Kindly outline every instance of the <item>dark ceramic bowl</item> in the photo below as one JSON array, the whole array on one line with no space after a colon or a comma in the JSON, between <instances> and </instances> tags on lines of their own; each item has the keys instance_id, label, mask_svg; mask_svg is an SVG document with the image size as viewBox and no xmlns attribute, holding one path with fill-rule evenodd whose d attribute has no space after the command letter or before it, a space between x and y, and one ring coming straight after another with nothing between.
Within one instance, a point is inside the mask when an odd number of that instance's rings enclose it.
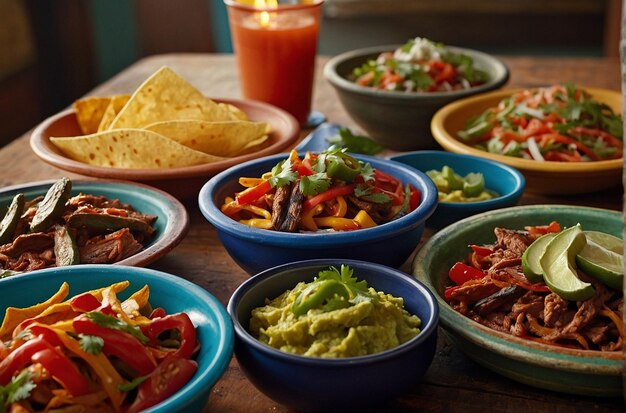
<instances>
[{"instance_id":1,"label":"dark ceramic bowl","mask_svg":"<svg viewBox=\"0 0 626 413\"><path fill-rule=\"evenodd\" d=\"M296 262L270 269L251 278L242 284L231 297L227 309L233 320L235 331L235 352L239 365L250 380L259 390L274 400L296 410L336 412L349 411L362 411L383 403L413 388L422 378L433 359L436 345L438 312L437 304L429 290L400 271L380 265L358 261L333 259ZM252 309L264 305L266 298L274 298L302 281L311 282L321 269L348 264L357 278L366 280L371 287L404 299L404 305L408 312L417 315L422 321L421 332L411 340L397 347L378 354L340 359L329 359L289 354L261 343L248 332L249 322Z\"/></svg>"},{"instance_id":2,"label":"dark ceramic bowl","mask_svg":"<svg viewBox=\"0 0 626 413\"><path fill-rule=\"evenodd\" d=\"M440 228L475 214L487 211L516 205L524 192L525 180L522 174L515 169L502 163L475 156L458 154L442 151L417 151L392 156L388 159L405 164L423 172L435 169L440 171L446 165L454 169L459 175L464 176L471 172L483 174L486 188L496 192L499 196L489 200L473 202L439 202L436 211L426 222L427 227Z\"/></svg>"},{"instance_id":3,"label":"dark ceramic bowl","mask_svg":"<svg viewBox=\"0 0 626 413\"><path fill-rule=\"evenodd\" d=\"M414 211L398 219L372 228L330 233L325 232L311 233L289 233L256 228L242 224L230 218L221 212L220 208L226 196L232 196L242 189L237 180L241 177L257 177L268 171L280 161L286 158L287 154L281 154L250 161L227 170L210 179L201 189L199 197L199 207L204 216L216 229L222 243L232 258L250 275L278 265L300 260L337 257L375 262L394 267L398 267L406 261L421 239L426 219L433 213L437 205L437 191L431 180L423 173L399 163L373 157L356 155L357 159L370 163L374 167L395 177L405 184L409 183L421 192L421 203Z\"/></svg>"},{"instance_id":4,"label":"dark ceramic bowl","mask_svg":"<svg viewBox=\"0 0 626 413\"><path fill-rule=\"evenodd\" d=\"M225 371L232 357L234 337L232 323L222 304L207 291L192 283L176 276L150 269L120 266L94 265L83 265L46 269L27 274L19 275L0 280L0 317L3 317L7 307L12 306L23 308L45 301L66 281L69 285L69 297L91 290L108 286L114 283L127 280L131 283L127 290L118 295L122 300L145 285L150 287L150 303L154 308L161 307L169 314L180 312L187 312L196 328L200 349L194 358L198 364L198 370L186 385L169 398L144 411L148 413L177 413L201 411L207 403L212 388Z\"/></svg>"},{"instance_id":5,"label":"dark ceramic bowl","mask_svg":"<svg viewBox=\"0 0 626 413\"><path fill-rule=\"evenodd\" d=\"M447 92L415 92L409 93L376 89L359 85L348 79L353 69L377 57L380 53L395 50L399 45L380 46L350 51L334 57L324 66L324 76L336 90L341 102L352 119L371 137L382 145L390 149L401 150L430 149L438 147L430 132L431 118L438 109L455 100L499 88L507 82L509 77L508 68L499 60L487 54L474 50L448 46L447 49L457 53L462 53L472 57L477 68L486 71L490 80L485 84L467 89Z\"/></svg>"},{"instance_id":6,"label":"dark ceramic bowl","mask_svg":"<svg viewBox=\"0 0 626 413\"><path fill-rule=\"evenodd\" d=\"M491 370L517 381L543 389L575 394L606 397L611 396L621 396L623 392L622 377L624 366L624 354L620 352L610 352L574 350L536 342L513 336L493 330L466 317L452 309L443 298L443 293L448 281L448 271L454 263L464 258L469 251L468 244L491 244L495 238L493 231L496 226L522 230L525 226L544 225L554 220L567 227L580 223L585 230L596 230L606 232L621 238L624 224L621 212L594 208L557 205L534 205L500 209L472 216L447 227L435 234L420 250L414 259L413 274L434 293L439 304L441 317L441 324L447 337L472 359Z\"/></svg>"}]
</instances>

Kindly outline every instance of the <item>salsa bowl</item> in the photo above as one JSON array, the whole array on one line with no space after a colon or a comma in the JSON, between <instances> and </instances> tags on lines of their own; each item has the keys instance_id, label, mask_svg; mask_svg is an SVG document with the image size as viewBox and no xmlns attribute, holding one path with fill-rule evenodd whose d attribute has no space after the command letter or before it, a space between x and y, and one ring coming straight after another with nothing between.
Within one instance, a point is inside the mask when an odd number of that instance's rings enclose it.
<instances>
[{"instance_id":1,"label":"salsa bowl","mask_svg":"<svg viewBox=\"0 0 626 413\"><path fill-rule=\"evenodd\" d=\"M421 172L395 162L369 156L354 156L359 160L370 163L373 168L378 169L398 179L405 185L410 184L421 193L421 201L416 209L400 218L374 227L350 231L324 232L282 232L252 227L235 221L223 213L220 208L227 196L232 197L241 190L239 183L239 177L257 177L270 170L279 162L287 158L288 154L280 154L247 162L223 172L210 179L201 189L198 200L200 209L205 218L214 226L224 247L237 264L251 275L281 264L308 259L337 257L375 262L394 267L398 267L404 263L420 241L426 219L431 216L437 205L437 194L435 186L429 178Z\"/></svg>"},{"instance_id":2,"label":"salsa bowl","mask_svg":"<svg viewBox=\"0 0 626 413\"><path fill-rule=\"evenodd\" d=\"M71 197L82 193L104 196L109 199L118 199L122 202L132 205L135 210L142 213L156 216L157 218L153 225L155 231L152 240L139 252L114 264L133 266L145 266L165 255L179 244L188 232L189 226L189 218L186 209L176 198L165 192L147 185L127 181L105 180L94 180L74 179L72 183ZM55 180L15 185L3 188L0 192L0 209L8 207L16 194L23 193L27 201L39 196L44 196Z\"/></svg>"},{"instance_id":3,"label":"salsa bowl","mask_svg":"<svg viewBox=\"0 0 626 413\"><path fill-rule=\"evenodd\" d=\"M235 355L244 373L259 390L274 400L291 408L304 411L361 411L383 403L409 390L419 382L427 370L434 356L437 337L437 327L438 313L437 304L429 290L420 283L397 270L377 264L341 259L327 259L296 262L276 267L256 275L243 283L233 294L227 306L235 327ZM420 318L422 323L420 333L408 341L394 348L380 353L364 356L331 359L286 353L262 343L249 333L249 324L252 309L264 305L267 298L273 298L292 288L300 281L312 281L319 271L332 266L338 267L343 264L350 266L359 280L364 280L374 289L403 298L406 310Z\"/></svg>"},{"instance_id":4,"label":"salsa bowl","mask_svg":"<svg viewBox=\"0 0 626 413\"><path fill-rule=\"evenodd\" d=\"M443 298L444 290L448 282L448 272L454 263L467 257L469 244L488 244L494 241L494 227L522 229L526 226L545 225L555 220L563 226L572 226L580 223L585 230L594 230L606 232L621 238L624 224L621 212L593 208L558 205L535 205L500 209L472 216L449 226L435 234L420 250L414 259L412 272L414 276L429 287L439 303L441 324L447 337L466 355L485 367L519 382L544 389L567 393L605 397L621 395L623 390L622 377L624 362L624 352L607 352L570 349L532 341L493 330L468 318L454 310Z\"/></svg>"},{"instance_id":5,"label":"salsa bowl","mask_svg":"<svg viewBox=\"0 0 626 413\"><path fill-rule=\"evenodd\" d=\"M324 77L334 87L342 104L352 119L372 138L382 145L390 149L401 150L432 149L438 146L430 134L429 127L431 119L437 110L450 102L469 96L500 88L509 80L509 69L499 60L483 52L458 47L446 46L446 50L467 55L473 58L476 67L488 73L488 81L481 85L465 89L441 92L406 92L382 90L359 85L348 79L353 70L370 60L375 60L382 52L393 51L401 45L386 45L354 50L340 54L330 59L324 68Z\"/></svg>"},{"instance_id":6,"label":"salsa bowl","mask_svg":"<svg viewBox=\"0 0 626 413\"><path fill-rule=\"evenodd\" d=\"M511 89L492 92L460 100L449 104L439 110L432 119L431 128L432 134L438 143L445 149L452 152L477 156L497 161L518 169L526 178L526 191L549 195L554 194L572 194L587 193L615 187L621 185L622 179L623 159L618 159L584 162L559 162L537 161L492 153L475 148L460 141L457 137L457 133L465 128L467 121L471 118L479 115L487 109L496 105L503 99L523 89ZM618 91L593 88L583 88L595 99L608 105L619 115L622 111L622 94Z\"/></svg>"},{"instance_id":7,"label":"salsa bowl","mask_svg":"<svg viewBox=\"0 0 626 413\"><path fill-rule=\"evenodd\" d=\"M300 128L294 117L281 109L265 103L251 100L216 99L217 102L233 105L243 111L253 121L266 122L273 128L268 139L258 150L216 162L191 166L171 168L146 168L142 169L114 168L86 164L67 157L50 141L50 137L82 136L73 108L63 111L43 121L32 133L30 142L31 148L40 159L60 169L95 178L130 180L154 186L167 192L180 199L195 199L199 190L208 178L230 167L249 160L283 151L296 142Z\"/></svg>"},{"instance_id":8,"label":"salsa bowl","mask_svg":"<svg viewBox=\"0 0 626 413\"><path fill-rule=\"evenodd\" d=\"M123 281L129 281L130 285L127 290L133 292L148 284L150 291L150 303L154 308L161 307L169 314L180 312L186 312L196 329L196 337L200 344L200 348L194 358L198 365L196 371L187 384L167 399L143 411L153 413L201 411L206 404L212 388L227 368L233 353L233 332L232 323L222 304L207 291L180 277L150 269L120 266L90 265L83 265L40 270L27 275L18 275L0 280L0 313L2 318L8 306L19 307L27 307L44 301L57 291L63 282L68 282L70 290L68 297ZM127 298L128 293L123 292L119 294L121 299Z\"/></svg>"}]
</instances>

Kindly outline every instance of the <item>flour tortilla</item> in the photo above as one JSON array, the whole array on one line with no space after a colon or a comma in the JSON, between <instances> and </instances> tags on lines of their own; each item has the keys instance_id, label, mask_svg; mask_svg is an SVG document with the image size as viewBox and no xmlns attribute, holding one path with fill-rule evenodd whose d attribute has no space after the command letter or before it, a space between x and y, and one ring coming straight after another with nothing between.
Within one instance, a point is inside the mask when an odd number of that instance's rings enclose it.
<instances>
[{"instance_id":1,"label":"flour tortilla","mask_svg":"<svg viewBox=\"0 0 626 413\"><path fill-rule=\"evenodd\" d=\"M77 161L92 165L105 167L138 169L147 168L175 168L216 162L226 158L207 154L191 149L167 137L151 131L135 129L117 129L83 136L69 137L51 137L50 141L69 157Z\"/></svg>"},{"instance_id":2,"label":"flour tortilla","mask_svg":"<svg viewBox=\"0 0 626 413\"><path fill-rule=\"evenodd\" d=\"M141 128L156 122L166 120L194 120L215 121L238 120L239 114L234 112L224 105L221 106L206 97L183 78L167 67L162 67L142 84L135 92L110 125L108 130L132 128Z\"/></svg>"},{"instance_id":3,"label":"flour tortilla","mask_svg":"<svg viewBox=\"0 0 626 413\"><path fill-rule=\"evenodd\" d=\"M187 120L180 120L176 121L166 121L154 123L144 128L170 138L187 147L198 151L217 156L230 157L236 156L250 148L256 147L267 140L270 127L267 123L261 122L230 121L214 122Z\"/></svg>"}]
</instances>

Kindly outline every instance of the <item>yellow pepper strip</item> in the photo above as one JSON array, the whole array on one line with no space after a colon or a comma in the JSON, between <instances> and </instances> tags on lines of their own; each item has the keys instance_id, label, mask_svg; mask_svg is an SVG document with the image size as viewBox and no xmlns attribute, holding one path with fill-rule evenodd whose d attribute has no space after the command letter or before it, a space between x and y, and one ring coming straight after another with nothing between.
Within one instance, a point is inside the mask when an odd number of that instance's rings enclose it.
<instances>
[{"instance_id":1,"label":"yellow pepper strip","mask_svg":"<svg viewBox=\"0 0 626 413\"><path fill-rule=\"evenodd\" d=\"M105 411L98 409L98 405L105 402L107 398L107 394L103 391L99 391L80 396L73 396L63 389L56 389L51 392L55 395L51 398L46 407L46 411L52 411L63 406L73 405L77 407L80 406L80 410L75 410L78 412L83 412L86 408L90 411Z\"/></svg>"},{"instance_id":2,"label":"yellow pepper strip","mask_svg":"<svg viewBox=\"0 0 626 413\"><path fill-rule=\"evenodd\" d=\"M263 218L271 221L271 212L263 208L258 207L254 205L249 204L245 204L247 205L242 206L242 209L246 210L256 215L263 217Z\"/></svg>"},{"instance_id":3,"label":"yellow pepper strip","mask_svg":"<svg viewBox=\"0 0 626 413\"><path fill-rule=\"evenodd\" d=\"M269 172L265 172L267 173L262 174L261 179L268 179L272 177L273 176L271 171Z\"/></svg>"},{"instance_id":4,"label":"yellow pepper strip","mask_svg":"<svg viewBox=\"0 0 626 413\"><path fill-rule=\"evenodd\" d=\"M320 227L332 228L338 231L343 231L354 230L359 229L359 224L352 219L329 216L327 217L313 218L317 226Z\"/></svg>"},{"instance_id":5,"label":"yellow pepper strip","mask_svg":"<svg viewBox=\"0 0 626 413\"><path fill-rule=\"evenodd\" d=\"M301 215L300 226L306 230L311 231L317 231L318 227L313 218L316 214L317 215L323 211L323 204L319 204L305 212Z\"/></svg>"},{"instance_id":6,"label":"yellow pepper strip","mask_svg":"<svg viewBox=\"0 0 626 413\"><path fill-rule=\"evenodd\" d=\"M127 299L121 303L122 310L131 317L135 318L140 315L139 311L148 304L149 295L150 293L149 286L145 285L144 287L134 293Z\"/></svg>"},{"instance_id":7,"label":"yellow pepper strip","mask_svg":"<svg viewBox=\"0 0 626 413\"><path fill-rule=\"evenodd\" d=\"M124 383L124 380L109 361L103 352L93 355L85 352L81 347L79 342L71 338L62 330L53 329L66 348L84 360L94 371L99 378L100 382L111 401L113 407L115 411L119 411L125 395L119 391L118 386Z\"/></svg>"},{"instance_id":8,"label":"yellow pepper strip","mask_svg":"<svg viewBox=\"0 0 626 413\"><path fill-rule=\"evenodd\" d=\"M300 159L298 154L297 151L292 149L289 156L289 160L291 163L293 165L300 162Z\"/></svg>"},{"instance_id":9,"label":"yellow pepper strip","mask_svg":"<svg viewBox=\"0 0 626 413\"><path fill-rule=\"evenodd\" d=\"M270 229L272 228L272 224L271 220L267 219L254 218L247 220L240 220L239 222L246 225L257 228L266 229Z\"/></svg>"},{"instance_id":10,"label":"yellow pepper strip","mask_svg":"<svg viewBox=\"0 0 626 413\"><path fill-rule=\"evenodd\" d=\"M365 210L360 210L356 215L354 218L354 222L355 221L359 224L360 228L369 228L377 226L377 225Z\"/></svg>"},{"instance_id":11,"label":"yellow pepper strip","mask_svg":"<svg viewBox=\"0 0 626 413\"><path fill-rule=\"evenodd\" d=\"M124 321L130 325L135 325L131 318L124 311L121 303L117 297L116 292L111 288L109 287L104 289L102 293L103 297L102 304L105 305L110 305L112 310L116 313L119 318Z\"/></svg>"},{"instance_id":12,"label":"yellow pepper strip","mask_svg":"<svg viewBox=\"0 0 626 413\"><path fill-rule=\"evenodd\" d=\"M346 202L344 197L342 196L337 196L335 199L337 203L336 210L333 214L333 216L338 217L344 217L347 212L347 202Z\"/></svg>"},{"instance_id":13,"label":"yellow pepper strip","mask_svg":"<svg viewBox=\"0 0 626 413\"><path fill-rule=\"evenodd\" d=\"M2 324L0 327L0 339L5 340L9 338L16 327L25 320L36 316L50 307L60 302L66 298L69 293L69 284L64 281L58 291L47 300L41 303L25 308L7 307Z\"/></svg>"},{"instance_id":14,"label":"yellow pepper strip","mask_svg":"<svg viewBox=\"0 0 626 413\"><path fill-rule=\"evenodd\" d=\"M256 186L260 184L263 179L259 178L245 177L240 177L239 180L239 184L247 188Z\"/></svg>"}]
</instances>

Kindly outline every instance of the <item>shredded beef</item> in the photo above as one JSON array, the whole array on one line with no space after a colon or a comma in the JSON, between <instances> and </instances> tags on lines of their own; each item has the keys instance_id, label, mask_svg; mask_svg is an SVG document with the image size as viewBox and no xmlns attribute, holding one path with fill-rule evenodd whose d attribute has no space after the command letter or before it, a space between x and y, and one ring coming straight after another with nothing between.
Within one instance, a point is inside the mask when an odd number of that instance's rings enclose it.
<instances>
[{"instance_id":1,"label":"shredded beef","mask_svg":"<svg viewBox=\"0 0 626 413\"><path fill-rule=\"evenodd\" d=\"M126 228L107 235L95 237L91 239L83 246L79 248L80 258L80 262L93 264L112 263L117 262L126 258L138 252L143 248L141 244L137 242L130 231Z\"/></svg>"}]
</instances>

